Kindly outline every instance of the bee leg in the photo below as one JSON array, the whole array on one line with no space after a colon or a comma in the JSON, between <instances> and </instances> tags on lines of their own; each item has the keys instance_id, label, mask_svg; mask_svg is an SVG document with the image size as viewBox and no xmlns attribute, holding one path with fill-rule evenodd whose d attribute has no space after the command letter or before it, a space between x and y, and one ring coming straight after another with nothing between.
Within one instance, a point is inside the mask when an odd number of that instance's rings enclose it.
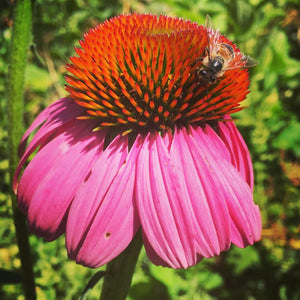
<instances>
[{"instance_id":1,"label":"bee leg","mask_svg":"<svg viewBox=\"0 0 300 300\"><path fill-rule=\"evenodd\" d=\"M203 53L203 57L207 56L211 56L210 55L209 47L207 45L204 49Z\"/></svg>"},{"instance_id":2,"label":"bee leg","mask_svg":"<svg viewBox=\"0 0 300 300\"><path fill-rule=\"evenodd\" d=\"M201 62L205 59L203 58L208 56L209 58L210 56L210 52L208 47L205 47L203 52L202 57L199 57L195 59L191 65L192 67L195 66L198 61L202 61Z\"/></svg>"},{"instance_id":3,"label":"bee leg","mask_svg":"<svg viewBox=\"0 0 300 300\"><path fill-rule=\"evenodd\" d=\"M196 90L198 86L198 84L197 82L195 86L192 90L192 92L193 94Z\"/></svg>"},{"instance_id":4,"label":"bee leg","mask_svg":"<svg viewBox=\"0 0 300 300\"><path fill-rule=\"evenodd\" d=\"M198 57L200 58L196 58L191 65L191 67L194 67L198 61L201 61L202 63L203 59L204 58Z\"/></svg>"},{"instance_id":5,"label":"bee leg","mask_svg":"<svg viewBox=\"0 0 300 300\"><path fill-rule=\"evenodd\" d=\"M209 100L208 87L206 86L207 99L207 103Z\"/></svg>"}]
</instances>

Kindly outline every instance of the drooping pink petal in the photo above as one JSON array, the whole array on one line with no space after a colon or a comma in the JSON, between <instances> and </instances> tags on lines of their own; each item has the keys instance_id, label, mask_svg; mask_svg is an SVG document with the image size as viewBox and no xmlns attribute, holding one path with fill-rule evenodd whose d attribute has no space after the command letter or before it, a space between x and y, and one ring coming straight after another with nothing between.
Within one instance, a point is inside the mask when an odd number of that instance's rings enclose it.
<instances>
[{"instance_id":1,"label":"drooping pink petal","mask_svg":"<svg viewBox=\"0 0 300 300\"><path fill-rule=\"evenodd\" d=\"M252 189L254 185L254 180L253 169L250 154L246 144L243 138L237 128L234 122L226 122L222 123L220 122L218 126L219 134L224 143L225 143L230 151L231 155L231 160L232 164L236 167ZM225 116L224 119L230 119L230 116Z\"/></svg>"},{"instance_id":2,"label":"drooping pink petal","mask_svg":"<svg viewBox=\"0 0 300 300\"><path fill-rule=\"evenodd\" d=\"M258 206L254 204L252 191L245 179L237 169L226 161L222 162L224 163L218 162L215 166L219 172L218 177L221 182L226 194L226 201L229 211L231 219L231 242L240 247L245 247L252 244L260 239L261 235L261 218ZM195 139L200 144L202 144L202 148L204 152L212 151L208 144L207 133L210 137L210 139L219 139L219 137L209 126L205 126L206 136L200 127L193 129ZM218 149L214 150L218 152Z\"/></svg>"},{"instance_id":3,"label":"drooping pink petal","mask_svg":"<svg viewBox=\"0 0 300 300\"><path fill-rule=\"evenodd\" d=\"M69 123L70 127L65 127L66 131L60 134L47 143L35 156L23 172L18 189L18 203L21 210L28 215L29 225L32 232L49 240L55 239L65 231L65 221L69 206L80 185L82 184L103 146L105 133L98 133L92 132L94 126L93 122L83 122L79 120L75 120Z\"/></svg>"},{"instance_id":4,"label":"drooping pink petal","mask_svg":"<svg viewBox=\"0 0 300 300\"><path fill-rule=\"evenodd\" d=\"M215 161L228 161L227 149L208 136L207 138L208 148L212 149L212 153L207 153L199 149L200 145L196 143L193 137L193 130L190 135L186 129L181 129L175 137L170 152L174 160L177 161L177 167L188 190L193 211L195 215L196 225L195 229L197 241L201 246L198 254L204 257L210 257L220 253L220 252L228 249L230 245L230 236L229 215L225 200L226 194L217 178L219 169L212 166ZM209 244L209 248L207 253L201 249ZM217 145L218 149L218 158L215 151ZM201 233L199 230L201 227Z\"/></svg>"},{"instance_id":5,"label":"drooping pink petal","mask_svg":"<svg viewBox=\"0 0 300 300\"><path fill-rule=\"evenodd\" d=\"M134 197L136 160L139 150L139 139L134 143L128 156L127 143L127 137L118 136L99 156L93 167L89 176L75 197L70 209L67 225L66 238L67 247L70 258L74 259L79 263L91 267L97 267L108 262L121 253L128 245L137 231L140 225L134 204Z\"/></svg>"},{"instance_id":6,"label":"drooping pink petal","mask_svg":"<svg viewBox=\"0 0 300 300\"><path fill-rule=\"evenodd\" d=\"M166 146L169 142L157 135L156 137L148 136L139 157L137 178L143 183L137 186L137 192L138 208L145 238L145 245L149 256L154 263L162 264L159 259L164 261L164 265L176 268L186 268L195 264L203 257L211 257L228 248L230 244L230 226L228 210L223 195L219 195L214 179L210 174L203 157L194 157L185 138L187 132L179 131L174 133L174 139L169 152ZM201 168L197 169L195 165L194 159L200 160Z\"/></svg>"},{"instance_id":7,"label":"drooping pink petal","mask_svg":"<svg viewBox=\"0 0 300 300\"><path fill-rule=\"evenodd\" d=\"M170 266L174 268L185 268L193 265L203 257L211 257L229 248L232 237L232 222L236 224L236 212L244 213L243 208L239 202L245 197L250 198L245 202L246 209L256 210L252 200L252 192L239 173L230 162L227 147L210 127L204 129L192 129L190 135L186 129L175 131L172 143L169 150L169 138L163 138L159 135L149 134L145 140L138 159L137 179L139 178L137 186L137 205L145 238L144 242L149 256L154 263ZM243 225L248 228L249 223L257 221L250 218L246 225L238 223L238 232L242 232L241 236L248 235L252 228L244 231ZM226 172L232 173L237 183L232 185L224 177ZM253 243L253 238L249 237L248 244Z\"/></svg>"},{"instance_id":8,"label":"drooping pink petal","mask_svg":"<svg viewBox=\"0 0 300 300\"><path fill-rule=\"evenodd\" d=\"M27 161L30 156L38 147L42 147L46 144L60 132L62 132L66 129L63 127L69 126L68 123L72 121L83 112L83 108L76 104L73 99L66 98L62 98L51 105L44 110L40 114L26 131L21 140L18 152L19 156L22 156L17 169L14 176L13 187L15 192L17 188L17 183L18 177L24 165ZM42 125L35 134L32 140L28 146L25 151L26 142L29 136L33 131L41 125Z\"/></svg>"},{"instance_id":9,"label":"drooping pink petal","mask_svg":"<svg viewBox=\"0 0 300 300\"><path fill-rule=\"evenodd\" d=\"M165 263L165 264L173 267L186 267L191 264L195 264L197 259L195 253L193 239L190 239L188 226L186 218L178 203L179 194L185 192L180 190L180 182L166 149L163 144L161 136L156 133L146 135L137 163L138 167L137 172L137 205L143 230L150 244ZM161 146L158 151L159 144ZM175 215L178 214L178 219Z\"/></svg>"}]
</instances>

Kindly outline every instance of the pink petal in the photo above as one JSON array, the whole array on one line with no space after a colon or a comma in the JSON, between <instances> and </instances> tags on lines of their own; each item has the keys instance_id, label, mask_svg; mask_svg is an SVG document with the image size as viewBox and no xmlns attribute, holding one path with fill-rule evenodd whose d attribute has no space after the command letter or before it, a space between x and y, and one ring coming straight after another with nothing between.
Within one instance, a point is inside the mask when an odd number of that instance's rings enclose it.
<instances>
[{"instance_id":1,"label":"pink petal","mask_svg":"<svg viewBox=\"0 0 300 300\"><path fill-rule=\"evenodd\" d=\"M174 160L177 158L177 165L183 181L185 180L196 222L196 237L200 240L197 242L201 245L200 251L197 253L205 257L211 257L230 247L230 237L229 214L225 201L225 193L219 180L218 168L211 167L215 161L225 161L228 159L227 154L227 150L208 135L206 143L208 148L214 151L206 152L199 149L200 145L196 143L193 137L193 130L190 135L186 129L182 129L175 135L171 150L171 154ZM210 245L206 252L201 249L206 245ZM219 157L215 156L219 153ZM201 233L199 230L201 227Z\"/></svg>"},{"instance_id":2,"label":"pink petal","mask_svg":"<svg viewBox=\"0 0 300 300\"><path fill-rule=\"evenodd\" d=\"M174 133L174 138L170 153L166 149L162 139L159 135L155 137L148 136L139 158L137 177L144 183L143 187L137 187L138 208L145 237L145 245L149 256L154 263L170 266L174 268L186 268L195 264L203 257L212 257L230 246L230 226L228 210L222 198L215 201L215 199L220 197L215 189L215 182L206 166L205 160L201 157L196 157L197 161L202 159L200 171L196 166L193 155L185 138L187 132L180 131ZM199 200L208 198L208 202ZM158 261L159 258L163 260L164 264Z\"/></svg>"},{"instance_id":3,"label":"pink petal","mask_svg":"<svg viewBox=\"0 0 300 300\"><path fill-rule=\"evenodd\" d=\"M75 197L69 212L69 216L67 224L66 241L68 251L70 258L75 259L79 263L91 267L96 267L105 264L121 253L128 245L137 231L140 225L133 201L134 186L135 182L136 157L139 151L139 141L137 140L127 155L127 138L123 137L116 137L114 141L99 155L98 159L91 170L91 174L85 183L81 187L79 191Z\"/></svg>"},{"instance_id":4,"label":"pink petal","mask_svg":"<svg viewBox=\"0 0 300 300\"><path fill-rule=\"evenodd\" d=\"M238 130L233 122L228 122L222 123L220 122L218 127L219 133L221 138L228 148L231 154L231 161L233 165L237 168L242 176L253 190L254 182L253 169L250 154L246 144ZM231 119L227 115L226 119Z\"/></svg>"},{"instance_id":5,"label":"pink petal","mask_svg":"<svg viewBox=\"0 0 300 300\"><path fill-rule=\"evenodd\" d=\"M39 116L35 120L25 133L22 138L19 148L19 155L22 156L17 169L14 177L13 184L14 192L17 188L17 183L18 177L24 165L27 161L30 156L39 146L42 147L58 134L64 131L66 126L70 126L69 123L74 121L74 119L82 113L83 109L72 100L68 98L63 98L54 103L41 112ZM25 149L26 143L29 136L40 124L44 123L41 127L35 134L32 140L26 150Z\"/></svg>"},{"instance_id":6,"label":"pink petal","mask_svg":"<svg viewBox=\"0 0 300 300\"><path fill-rule=\"evenodd\" d=\"M137 177L137 206L143 230L145 247L149 256L154 263L175 268L186 268L195 264L203 257L210 257L228 249L232 240L239 241L237 233L231 231L236 229L245 242L252 243L257 237L257 211L252 200L252 193L247 183L243 180L238 172L231 164L227 147L208 125L204 130L200 127L196 129L191 128L191 134L185 129L175 131L171 147L169 135L164 138L157 134L149 134L146 138L138 158ZM226 180L227 171L234 177L235 183L231 185L231 181ZM244 213L247 209L251 210L250 215L255 217L247 219ZM237 213L243 214L240 221ZM241 205L242 200L246 203ZM247 221L246 225L241 223ZM235 229L232 224L236 224Z\"/></svg>"},{"instance_id":7,"label":"pink petal","mask_svg":"<svg viewBox=\"0 0 300 300\"><path fill-rule=\"evenodd\" d=\"M105 133L92 132L94 126L93 122L75 120L70 128L66 131L54 138L38 152L26 168L21 178L18 190L18 204L22 211L28 215L29 224L31 231L38 235L43 236L48 240L52 240L56 238L65 231L65 218L70 204L80 185L84 180L90 170L91 166L102 149Z\"/></svg>"},{"instance_id":8,"label":"pink petal","mask_svg":"<svg viewBox=\"0 0 300 300\"><path fill-rule=\"evenodd\" d=\"M137 172L137 204L143 231L152 247L158 255L167 263L164 264L174 267L186 267L191 263L196 263L196 257L193 250L194 243L188 234L182 234L182 231L187 230L187 226L185 216L180 214L180 206L172 205L171 199L175 202L177 199L180 186L176 173L173 169L172 163L167 155L167 150L164 146L160 135L156 133L154 134L148 134L143 144L137 163L138 167ZM162 144L162 148L158 151L158 144ZM176 213L181 215L176 219ZM167 185L171 183L171 188ZM162 164L167 167L165 169ZM178 188L175 187L178 183Z\"/></svg>"},{"instance_id":9,"label":"pink petal","mask_svg":"<svg viewBox=\"0 0 300 300\"><path fill-rule=\"evenodd\" d=\"M239 247L245 247L252 244L260 239L261 235L261 218L258 206L254 204L252 190L239 171L225 161L219 162L213 167L219 169L219 174L218 178L220 179L226 194L226 200L231 218L231 241ZM198 143L203 145L202 149L207 153L207 151L213 151L208 145L206 136L201 128L196 128L194 136ZM208 126L204 127L211 139L219 139L216 133ZM214 151L219 151L216 148Z\"/></svg>"}]
</instances>

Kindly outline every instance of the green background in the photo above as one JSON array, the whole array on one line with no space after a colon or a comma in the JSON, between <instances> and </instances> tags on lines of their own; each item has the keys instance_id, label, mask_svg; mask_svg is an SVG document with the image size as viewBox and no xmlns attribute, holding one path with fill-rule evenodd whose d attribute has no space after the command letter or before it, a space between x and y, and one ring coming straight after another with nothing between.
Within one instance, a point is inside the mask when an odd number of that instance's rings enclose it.
<instances>
[{"instance_id":1,"label":"green background","mask_svg":"<svg viewBox=\"0 0 300 300\"><path fill-rule=\"evenodd\" d=\"M263 239L252 247L242 249L232 246L230 250L213 259L204 260L194 267L187 270L175 270L153 266L143 251L140 256L128 299L239 299L300 299L300 100L300 1L275 0L271 1L253 0L249 1L177 0L106 1L86 0L36 0L34 4L33 34L25 81L25 110L24 121L27 127L42 109L66 94L64 87L65 64L69 62L68 57L75 54L74 48L85 31L112 16L128 11L162 14L180 17L204 24L206 14L210 15L216 27L230 39L237 43L241 50L259 61L259 65L251 69L251 92L244 103L247 108L233 116L250 150L254 165L255 175L254 199L261 209L263 220ZM6 91L10 41L12 28L13 0L0 3L0 167L0 299L24 299L18 273L12 275L12 280L17 283L1 284L4 269L18 272L20 265L15 237L9 193L7 146ZM68 259L64 245L64 236L49 244L34 236L29 236L32 247L38 299L77 299L96 270L85 268ZM101 281L87 294L86 299L99 299Z\"/></svg>"}]
</instances>

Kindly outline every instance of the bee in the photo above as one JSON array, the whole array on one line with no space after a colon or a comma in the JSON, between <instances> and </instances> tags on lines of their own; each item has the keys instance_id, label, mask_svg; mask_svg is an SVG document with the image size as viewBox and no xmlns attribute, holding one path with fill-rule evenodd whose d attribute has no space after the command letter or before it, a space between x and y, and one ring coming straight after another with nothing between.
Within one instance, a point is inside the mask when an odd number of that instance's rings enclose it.
<instances>
[{"instance_id":1,"label":"bee","mask_svg":"<svg viewBox=\"0 0 300 300\"><path fill-rule=\"evenodd\" d=\"M196 76L199 84L210 85L214 83L225 74L226 71L234 69L247 68L255 66L258 62L254 59L249 56L242 53L236 51L232 45L220 41L221 35L219 30L214 30L211 19L207 14L205 27L207 32L208 40L208 46L204 50L203 56L195 60L197 61L202 61L202 65L196 69Z\"/></svg>"}]
</instances>

